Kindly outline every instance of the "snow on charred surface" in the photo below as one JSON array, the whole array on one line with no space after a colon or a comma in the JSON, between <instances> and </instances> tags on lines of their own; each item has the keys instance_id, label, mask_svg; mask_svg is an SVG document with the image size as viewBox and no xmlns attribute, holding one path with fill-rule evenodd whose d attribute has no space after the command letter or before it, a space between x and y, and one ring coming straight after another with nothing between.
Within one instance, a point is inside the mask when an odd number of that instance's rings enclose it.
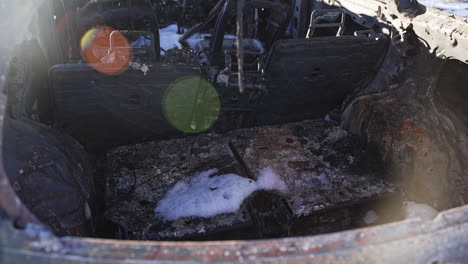
<instances>
[{"instance_id":1,"label":"snow on charred surface","mask_svg":"<svg viewBox=\"0 0 468 264\"><path fill-rule=\"evenodd\" d=\"M178 41L184 34L177 34L177 25L173 24L159 30L160 38L160 47L165 51L161 51L161 55L164 55L166 50L175 49L182 49L182 44ZM198 33L186 40L186 42L190 48L194 49L198 41L202 40L211 36L211 34L205 33ZM226 39L233 39L236 37L228 34L223 37Z\"/></svg>"},{"instance_id":2,"label":"snow on charred surface","mask_svg":"<svg viewBox=\"0 0 468 264\"><path fill-rule=\"evenodd\" d=\"M158 202L155 213L161 216L166 220L175 220L182 217L194 216L203 217L212 217L219 214L226 213L231 213L239 210L242 203L250 194L258 190L277 190L286 191L287 189L284 183L274 171L268 168L261 171L257 182L235 174L215 175L219 170L213 169L199 173L192 177L188 183L182 181L177 183L168 192L163 199Z\"/></svg>"},{"instance_id":3,"label":"snow on charred surface","mask_svg":"<svg viewBox=\"0 0 468 264\"><path fill-rule=\"evenodd\" d=\"M105 215L107 219L117 224L125 235L121 238L161 240L196 238L234 230L236 236L242 229L251 238L260 237L255 235L256 228L245 231L247 227L263 225L268 219L279 219L282 225L295 225L286 219L306 217L322 212L356 205L394 192L394 187L385 182L378 163L364 156L364 151L357 140L341 129L329 123L320 120L280 125L236 130L222 135L212 133L183 138L118 147L107 154L107 209ZM337 220L330 224L343 226L350 221L341 223ZM328 218L323 217L313 223ZM248 236L238 236L243 239Z\"/></svg>"}]
</instances>

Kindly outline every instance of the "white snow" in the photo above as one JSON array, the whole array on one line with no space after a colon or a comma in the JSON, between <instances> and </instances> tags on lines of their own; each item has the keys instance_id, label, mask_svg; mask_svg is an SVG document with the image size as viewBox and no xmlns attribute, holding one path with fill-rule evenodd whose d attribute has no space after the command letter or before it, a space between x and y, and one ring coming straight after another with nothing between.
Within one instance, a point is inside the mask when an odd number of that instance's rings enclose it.
<instances>
[{"instance_id":1,"label":"white snow","mask_svg":"<svg viewBox=\"0 0 468 264\"><path fill-rule=\"evenodd\" d=\"M468 9L468 1L464 1L442 0L419 0L418 2L426 6L435 8L448 10L463 9Z\"/></svg>"},{"instance_id":2,"label":"white snow","mask_svg":"<svg viewBox=\"0 0 468 264\"><path fill-rule=\"evenodd\" d=\"M178 34L177 33L177 26L178 25L174 24L159 30L160 38L160 46L162 49L167 50L174 48L178 48L178 49L182 48L181 43L180 45L179 40L182 35ZM161 53L164 54L164 52Z\"/></svg>"},{"instance_id":3,"label":"white snow","mask_svg":"<svg viewBox=\"0 0 468 264\"><path fill-rule=\"evenodd\" d=\"M136 70L141 70L144 74L146 76L149 70L148 64L147 66L145 63L134 62L130 62L129 65L132 68Z\"/></svg>"},{"instance_id":4,"label":"white snow","mask_svg":"<svg viewBox=\"0 0 468 264\"><path fill-rule=\"evenodd\" d=\"M278 174L275 173L272 168L268 167L266 168L265 168L259 172L259 176L257 178L257 183L258 189L269 190L277 190L282 192L286 192L287 191L287 187Z\"/></svg>"},{"instance_id":5,"label":"white snow","mask_svg":"<svg viewBox=\"0 0 468 264\"><path fill-rule=\"evenodd\" d=\"M213 169L193 175L189 182L179 181L168 191L163 199L159 201L155 209L155 213L167 221L172 221L182 217L194 216L201 217L212 217L219 214L235 212L239 209L244 199L257 190L276 190L286 192L287 186L271 168L267 168L260 171L257 182L234 174L229 174L214 176L219 170Z\"/></svg>"},{"instance_id":6,"label":"white snow","mask_svg":"<svg viewBox=\"0 0 468 264\"><path fill-rule=\"evenodd\" d=\"M371 210L369 210L365 215L363 218L363 222L368 225L370 225L376 223L379 219L379 217L375 211Z\"/></svg>"},{"instance_id":7,"label":"white snow","mask_svg":"<svg viewBox=\"0 0 468 264\"><path fill-rule=\"evenodd\" d=\"M435 218L438 214L439 212L430 206L426 204L419 204L414 202L408 201L403 203L403 207L405 214L405 219L418 218L422 219L423 220L431 220Z\"/></svg>"},{"instance_id":8,"label":"white snow","mask_svg":"<svg viewBox=\"0 0 468 264\"><path fill-rule=\"evenodd\" d=\"M468 9L461 9L457 10L446 10L444 11L449 12L454 14L458 16L468 18Z\"/></svg>"},{"instance_id":9,"label":"white snow","mask_svg":"<svg viewBox=\"0 0 468 264\"><path fill-rule=\"evenodd\" d=\"M159 30L160 38L160 47L165 50L173 49L174 48L181 49L182 46L179 40L184 34L177 34L177 26L178 25L174 24ZM194 49L198 41L199 41L211 36L211 34L203 33L197 33L193 35L193 36L186 40L187 44L193 49ZM227 39L235 39L235 36L231 35L225 35L224 38ZM161 55L164 55L165 51L161 51Z\"/></svg>"},{"instance_id":10,"label":"white snow","mask_svg":"<svg viewBox=\"0 0 468 264\"><path fill-rule=\"evenodd\" d=\"M211 34L203 33L196 33L190 38L186 40L187 44L192 48L195 49L196 45L198 42L199 41L211 36Z\"/></svg>"},{"instance_id":11,"label":"white snow","mask_svg":"<svg viewBox=\"0 0 468 264\"><path fill-rule=\"evenodd\" d=\"M448 0L419 0L419 4L420 3L428 7L432 7L435 8L440 9L447 12L452 13L456 15L464 17L468 17L468 1L464 0L460 1Z\"/></svg>"}]
</instances>

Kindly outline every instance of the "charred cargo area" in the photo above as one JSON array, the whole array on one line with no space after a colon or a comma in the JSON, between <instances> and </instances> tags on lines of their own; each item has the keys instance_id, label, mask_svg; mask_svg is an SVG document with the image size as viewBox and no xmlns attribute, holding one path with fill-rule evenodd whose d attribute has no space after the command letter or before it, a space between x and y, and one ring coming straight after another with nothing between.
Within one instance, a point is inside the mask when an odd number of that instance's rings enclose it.
<instances>
[{"instance_id":1,"label":"charred cargo area","mask_svg":"<svg viewBox=\"0 0 468 264\"><path fill-rule=\"evenodd\" d=\"M466 204L468 197L467 159L468 109L466 104L467 62L457 58L468 49L466 32L453 29L446 47L432 45L442 37L423 28L431 23L447 23L440 14L431 21L423 15L428 11L415 1L386 1L373 18L330 1L255 0L119 1L47 0L36 12L28 29L30 36L17 45L6 78L5 92L8 98L3 133L3 162L11 186L30 211L57 235L139 240L170 241L247 240L315 235L383 224L415 217L432 220L439 212Z\"/></svg>"},{"instance_id":2,"label":"charred cargo area","mask_svg":"<svg viewBox=\"0 0 468 264\"><path fill-rule=\"evenodd\" d=\"M247 239L301 235L335 231L365 225L362 219L372 206L382 200L402 199L395 187L384 179L382 172L376 163L368 162L357 140L340 128L319 120L284 125L237 130L224 134L208 134L179 139L119 147L107 153L106 184L106 200L110 206L105 213L105 218L117 224L122 238L143 240L204 239L208 236L218 239ZM237 174L255 181L263 169L269 167L278 173L286 186L285 190L260 191L248 196L237 211L208 218L198 217L182 217L174 221L166 221L159 215L155 216L154 209L171 187L178 182L189 182L191 177L197 173L214 168L219 168L212 178L231 173ZM196 201L200 199L200 204L195 202L191 205L199 210L206 206L211 206L210 201L200 198L224 187L215 182L198 190L189 199ZM242 192L243 185L239 184L232 190L224 190L223 199L229 203L233 192ZM180 205L174 202L171 210L177 210ZM243 233L232 233L241 229Z\"/></svg>"}]
</instances>

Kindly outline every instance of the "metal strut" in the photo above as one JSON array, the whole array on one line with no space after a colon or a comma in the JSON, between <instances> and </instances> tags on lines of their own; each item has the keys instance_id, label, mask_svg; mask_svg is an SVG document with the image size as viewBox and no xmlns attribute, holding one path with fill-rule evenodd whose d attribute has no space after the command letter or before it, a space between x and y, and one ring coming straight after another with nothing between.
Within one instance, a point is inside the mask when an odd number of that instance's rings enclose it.
<instances>
[{"instance_id":1,"label":"metal strut","mask_svg":"<svg viewBox=\"0 0 468 264\"><path fill-rule=\"evenodd\" d=\"M245 0L238 0L237 5L237 49L238 71L238 81L239 91L241 95L244 91L244 85L243 78L244 74L243 70L244 58L243 35L243 12L245 4Z\"/></svg>"}]
</instances>

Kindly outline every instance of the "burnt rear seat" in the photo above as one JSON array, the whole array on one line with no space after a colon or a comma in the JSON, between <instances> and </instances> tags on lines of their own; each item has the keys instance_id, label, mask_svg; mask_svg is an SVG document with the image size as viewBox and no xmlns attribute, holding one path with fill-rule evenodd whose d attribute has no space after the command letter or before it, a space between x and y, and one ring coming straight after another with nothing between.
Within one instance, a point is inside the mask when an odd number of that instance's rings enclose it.
<instances>
[{"instance_id":1,"label":"burnt rear seat","mask_svg":"<svg viewBox=\"0 0 468 264\"><path fill-rule=\"evenodd\" d=\"M162 107L164 95L171 83L181 77L190 75L199 74L199 69L191 67L177 67L165 64L159 64L153 67L145 74L141 70L129 69L119 75L108 75L98 72L88 65L84 64L54 65L49 71L51 92L54 100L56 127L60 130L72 136L86 146L98 149L140 141L177 135L177 131L169 123L165 118Z\"/></svg>"},{"instance_id":2,"label":"burnt rear seat","mask_svg":"<svg viewBox=\"0 0 468 264\"><path fill-rule=\"evenodd\" d=\"M376 35L366 36L361 35L357 36L325 37L317 37L305 39L293 39L281 40L275 43L270 51L266 64L265 71L268 82L269 93L260 104L257 114L257 119L260 125L296 121L315 118L323 118L329 111L339 106L346 96L366 84L378 70L385 56L388 42L388 38L384 35Z\"/></svg>"}]
</instances>

